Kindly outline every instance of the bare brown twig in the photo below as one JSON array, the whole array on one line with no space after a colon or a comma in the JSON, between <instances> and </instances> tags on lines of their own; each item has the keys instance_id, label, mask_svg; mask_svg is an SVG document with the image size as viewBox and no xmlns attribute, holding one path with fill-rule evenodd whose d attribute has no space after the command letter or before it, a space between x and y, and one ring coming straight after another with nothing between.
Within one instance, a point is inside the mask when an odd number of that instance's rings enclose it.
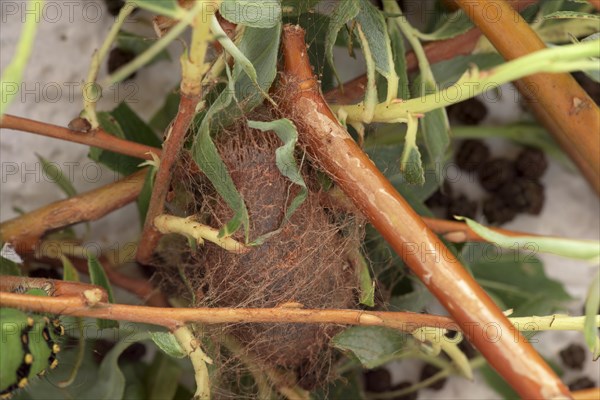
<instances>
[{"instance_id":1,"label":"bare brown twig","mask_svg":"<svg viewBox=\"0 0 600 400\"><path fill-rule=\"evenodd\" d=\"M87 132L81 132L58 126L42 122L5 114L0 121L0 128L27 132L68 141L82 144L142 159L152 159L150 153L160 156L161 152L160 149L134 142L121 139L102 130L98 129Z\"/></svg>"},{"instance_id":2,"label":"bare brown twig","mask_svg":"<svg viewBox=\"0 0 600 400\"><path fill-rule=\"evenodd\" d=\"M167 327L172 330L191 322L210 324L259 322L280 323L327 323L372 326L385 326L407 332L411 332L420 327L426 326L453 329L457 329L456 325L450 318L439 316L407 312L382 312L355 310L336 310L289 308L168 308L112 304L102 302L90 307L84 296L48 297L41 298L38 296L4 292L0 293L0 306L26 309L31 311L83 317L98 318L146 323Z\"/></svg>"},{"instance_id":3,"label":"bare brown twig","mask_svg":"<svg viewBox=\"0 0 600 400\"><path fill-rule=\"evenodd\" d=\"M320 93L308 59L303 30L299 26L284 26L283 45L285 75L282 84L289 95L281 105L283 113L294 121L301 132L300 139L310 156L325 170L375 227L403 260L447 309L472 343L479 349L489 362L521 396L532 398L551 398L570 395L567 388L533 348L518 333L513 337L504 336L494 343L487 340L483 327L492 323L502 332L510 332L512 325L500 310L449 251L444 257L439 257L446 247L410 207L340 125Z\"/></svg>"},{"instance_id":4,"label":"bare brown twig","mask_svg":"<svg viewBox=\"0 0 600 400\"><path fill-rule=\"evenodd\" d=\"M170 187L172 173L174 166L180 155L186 135L195 114L195 108L199 100L199 96L188 96L182 93L178 113L166 140L163 146L163 151L158 170L156 175L144 226L138 248L136 256L137 261L143 264L147 264L150 260L153 252L161 235L159 231L155 229L153 222L156 217L163 213L165 200Z\"/></svg>"},{"instance_id":5,"label":"bare brown twig","mask_svg":"<svg viewBox=\"0 0 600 400\"><path fill-rule=\"evenodd\" d=\"M41 208L0 224L0 240L12 244L18 252L27 253L33 251L36 244L44 234L52 230L65 227L77 223L96 220L115 210L135 200L140 192L147 170L143 169L119 181L89 192L47 205Z\"/></svg>"}]
</instances>

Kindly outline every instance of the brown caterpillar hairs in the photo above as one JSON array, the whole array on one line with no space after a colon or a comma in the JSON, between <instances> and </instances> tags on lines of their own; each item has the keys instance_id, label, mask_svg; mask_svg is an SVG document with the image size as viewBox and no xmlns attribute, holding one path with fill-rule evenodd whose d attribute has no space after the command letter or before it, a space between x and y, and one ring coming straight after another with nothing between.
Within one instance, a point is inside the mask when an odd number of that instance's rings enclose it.
<instances>
[{"instance_id":1,"label":"brown caterpillar hairs","mask_svg":"<svg viewBox=\"0 0 600 400\"><path fill-rule=\"evenodd\" d=\"M185 251L180 254L171 246L164 246L159 255L170 264L179 264L184 280L173 279L178 273L163 269L169 285L177 284L181 290L192 290L196 306L229 307L293 307L316 308L351 308L356 306L357 273L348 256L350 251L359 247L362 234L362 221L355 216L327 205L327 197L317 179L317 173L304 159L302 173L309 190L307 198L287 222L282 225L286 209L300 189L281 174L275 163L275 150L283 144L275 133L252 130L243 122L230 130L220 132L215 140L218 149L238 190L242 196L249 212L251 240L280 228L279 232L246 254L240 255L230 253L209 242L195 252ZM245 323L224 327L225 333L234 337L257 360L268 365L296 370L301 387L310 388L326 380L331 359L328 342L341 328L332 325ZM192 210L202 222L214 227L221 227L233 216L233 212L215 192L207 179L195 176L184 186L188 194L193 194ZM244 241L242 229L233 236L240 241ZM189 207L190 195L184 197ZM298 154L297 161L302 162L302 154ZM183 181L183 177L176 177L174 181Z\"/></svg>"}]
</instances>

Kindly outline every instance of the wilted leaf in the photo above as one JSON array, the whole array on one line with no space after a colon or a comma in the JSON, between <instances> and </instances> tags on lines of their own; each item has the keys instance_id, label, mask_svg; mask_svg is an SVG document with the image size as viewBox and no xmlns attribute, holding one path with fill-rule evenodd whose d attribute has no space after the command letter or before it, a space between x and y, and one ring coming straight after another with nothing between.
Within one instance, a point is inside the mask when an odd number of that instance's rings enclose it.
<instances>
[{"instance_id":1,"label":"wilted leaf","mask_svg":"<svg viewBox=\"0 0 600 400\"><path fill-rule=\"evenodd\" d=\"M170 356L176 358L183 358L187 356L186 352L181 347L177 340L173 334L169 332L162 332L149 332L150 337L159 348L164 352Z\"/></svg>"},{"instance_id":2,"label":"wilted leaf","mask_svg":"<svg viewBox=\"0 0 600 400\"><path fill-rule=\"evenodd\" d=\"M467 15L461 10L459 10L451 14L444 16L444 21L434 32L428 33L422 33L417 31L416 33L419 38L426 41L432 41L448 39L459 35L466 32L473 27L473 24Z\"/></svg>"},{"instance_id":3,"label":"wilted leaf","mask_svg":"<svg viewBox=\"0 0 600 400\"><path fill-rule=\"evenodd\" d=\"M369 49L369 53L372 57L376 70L388 80L388 92L387 99L391 100L397 97L398 91L398 83L399 79L395 67L390 38L385 21L381 12L370 1L364 0L359 0L360 11L356 17L356 21L360 26L366 37Z\"/></svg>"},{"instance_id":4,"label":"wilted leaf","mask_svg":"<svg viewBox=\"0 0 600 400\"><path fill-rule=\"evenodd\" d=\"M146 392L151 394L152 399L173 399L178 388L180 379L184 373L181 365L171 358L160 352L157 352L151 364L146 372L145 383L146 381Z\"/></svg>"},{"instance_id":5,"label":"wilted leaf","mask_svg":"<svg viewBox=\"0 0 600 400\"><path fill-rule=\"evenodd\" d=\"M280 147L276 149L276 164L282 175L286 177L292 182L301 187L300 193L293 199L286 211L285 220L289 219L300 205L304 202L308 193L307 188L296 161L294 154L298 137L298 133L293 123L287 119L281 119L268 122L248 121L248 126L253 129L257 129L263 131L273 130L284 144Z\"/></svg>"},{"instance_id":6,"label":"wilted leaf","mask_svg":"<svg viewBox=\"0 0 600 400\"><path fill-rule=\"evenodd\" d=\"M50 162L38 154L35 154L42 165L43 171L46 177L58 185L63 192L69 197L76 195L76 191L69 179L63 174L61 169L56 163Z\"/></svg>"},{"instance_id":7,"label":"wilted leaf","mask_svg":"<svg viewBox=\"0 0 600 400\"><path fill-rule=\"evenodd\" d=\"M346 1L341 1L336 4L336 8L332 12L326 35L325 49L325 53L327 60L331 66L338 83L342 83L335 67L333 52L333 48L340 30L346 25L346 23L355 18L358 14L360 10L359 0L344 0Z\"/></svg>"},{"instance_id":8,"label":"wilted leaf","mask_svg":"<svg viewBox=\"0 0 600 400\"><path fill-rule=\"evenodd\" d=\"M522 249L526 250L531 249L536 252L549 253L569 258L585 260L593 264L597 263L600 259L600 241L580 240L538 236L508 236L492 230L468 218L460 216L454 216L459 220L464 220L471 229L480 236L490 242L507 249Z\"/></svg>"},{"instance_id":9,"label":"wilted leaf","mask_svg":"<svg viewBox=\"0 0 600 400\"><path fill-rule=\"evenodd\" d=\"M400 164L400 168L409 184L422 185L425 183L425 178L423 166L419 149L416 143L416 138L418 127L418 122L416 118L412 116L409 116L408 127Z\"/></svg>"},{"instance_id":10,"label":"wilted leaf","mask_svg":"<svg viewBox=\"0 0 600 400\"><path fill-rule=\"evenodd\" d=\"M125 377L119 366L118 361L121 354L132 344L139 341L148 339L148 334L139 334L133 337L129 336L117 342L107 355L103 359L99 369L96 379L87 385L91 385L87 391L81 394L79 398L84 399L110 400L123 398L126 384Z\"/></svg>"},{"instance_id":11,"label":"wilted leaf","mask_svg":"<svg viewBox=\"0 0 600 400\"><path fill-rule=\"evenodd\" d=\"M481 286L498 297L508 308L514 309L512 316L548 315L565 307L565 303L571 300L571 296L567 293L561 283L551 279L546 276L542 262L534 256L532 252L524 253L501 250L490 244L471 244L464 247L461 256L469 265L475 278Z\"/></svg>"},{"instance_id":12,"label":"wilted leaf","mask_svg":"<svg viewBox=\"0 0 600 400\"><path fill-rule=\"evenodd\" d=\"M408 339L406 335L394 329L384 327L368 326L357 326L348 328L334 337L332 343L334 347L343 351L352 353L365 367L370 369L384 364L392 359L401 355Z\"/></svg>"},{"instance_id":13,"label":"wilted leaf","mask_svg":"<svg viewBox=\"0 0 600 400\"><path fill-rule=\"evenodd\" d=\"M111 113L103 112L98 113L98 117L101 127L107 132L117 137L139 143L145 144L154 147L160 147L161 142L152 129L136 115L126 103L121 103ZM143 160L96 148L91 147L89 153L89 157L94 160L123 175L130 175L138 170L138 166Z\"/></svg>"},{"instance_id":14,"label":"wilted leaf","mask_svg":"<svg viewBox=\"0 0 600 400\"><path fill-rule=\"evenodd\" d=\"M114 297L112 288L103 268L96 256L89 252L87 256L88 260L88 271L90 278L91 283L99 286L105 289L108 295L108 299L109 303L114 303ZM98 319L98 329L117 328L119 325L117 321Z\"/></svg>"}]
</instances>

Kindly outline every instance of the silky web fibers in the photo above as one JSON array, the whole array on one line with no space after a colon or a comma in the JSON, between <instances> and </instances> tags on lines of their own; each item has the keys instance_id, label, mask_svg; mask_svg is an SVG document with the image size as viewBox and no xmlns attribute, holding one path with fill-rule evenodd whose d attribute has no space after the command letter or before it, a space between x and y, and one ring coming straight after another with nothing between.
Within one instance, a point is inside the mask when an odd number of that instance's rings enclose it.
<instances>
[{"instance_id":1,"label":"silky web fibers","mask_svg":"<svg viewBox=\"0 0 600 400\"><path fill-rule=\"evenodd\" d=\"M330 309L344 309L357 307L358 280L356 268L351 256L360 246L363 234L361 218L335 207L323 187L326 180L310 163L301 150L297 149L296 159L308 189L307 198L288 220L284 221L287 208L300 191L299 187L282 175L276 164L276 149L284 144L275 133L250 129L244 120L216 134L215 143L237 189L243 198L249 214L250 241L270 232L279 231L244 255L233 254L209 242L196 249L191 248L185 238L169 235L163 238L156 256L161 281L167 293L180 293L194 307L256 307L260 308L291 307ZM254 364L266 368L280 368L294 372L300 386L310 389L327 381L333 355L328 344L332 336L341 331L341 326L311 324L273 323L239 323L205 329L204 335L212 344L206 349L210 353L222 353L222 357L209 354L221 363L216 368L220 377L217 392L226 397L229 391L224 388L227 377L242 383L239 370L243 360L252 359ZM175 172L167 206L169 213L181 216L194 216L199 222L219 229L235 215L206 178L184 161ZM231 349L222 351L229 342L239 343L243 352L232 359ZM248 117L252 119L270 120L273 116L264 111ZM244 243L244 233L242 228L232 236Z\"/></svg>"}]
</instances>

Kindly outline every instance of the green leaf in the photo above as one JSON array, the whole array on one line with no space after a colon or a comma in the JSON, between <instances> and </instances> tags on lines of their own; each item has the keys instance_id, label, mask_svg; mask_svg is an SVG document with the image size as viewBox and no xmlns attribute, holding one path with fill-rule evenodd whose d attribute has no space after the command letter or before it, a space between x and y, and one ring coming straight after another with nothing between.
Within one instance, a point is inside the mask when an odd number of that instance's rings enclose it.
<instances>
[{"instance_id":1,"label":"green leaf","mask_svg":"<svg viewBox=\"0 0 600 400\"><path fill-rule=\"evenodd\" d=\"M600 341L598 334L596 323L596 317L600 309L600 269L596 274L589 287L586 299L585 306L584 336L586 343L594 355L594 361L600 357Z\"/></svg>"},{"instance_id":2,"label":"green leaf","mask_svg":"<svg viewBox=\"0 0 600 400\"><path fill-rule=\"evenodd\" d=\"M114 109L110 113L115 119L117 121L123 132L125 139L150 146L160 148L162 144L161 139L155 134L151 127L146 124L125 102L122 102Z\"/></svg>"},{"instance_id":3,"label":"green leaf","mask_svg":"<svg viewBox=\"0 0 600 400\"><path fill-rule=\"evenodd\" d=\"M121 354L131 345L136 342L149 339L147 334L138 334L132 337L128 336L117 342L107 355L103 359L97 374L96 379L88 383L90 386L88 390L80 395L79 399L111 400L123 398L127 382L124 375L119 366L118 360Z\"/></svg>"},{"instance_id":4,"label":"green leaf","mask_svg":"<svg viewBox=\"0 0 600 400\"><path fill-rule=\"evenodd\" d=\"M313 12L315 7L321 0L305 0L301 1L295 0L281 0L282 12L287 17L296 17L302 14L306 13Z\"/></svg>"},{"instance_id":5,"label":"green leaf","mask_svg":"<svg viewBox=\"0 0 600 400\"><path fill-rule=\"evenodd\" d=\"M411 292L401 295L391 297L389 301L389 306L392 311L401 311L420 312L424 311L426 306L434 299L433 295L427 290L423 284L415 280L412 283L414 288Z\"/></svg>"},{"instance_id":6,"label":"green leaf","mask_svg":"<svg viewBox=\"0 0 600 400\"><path fill-rule=\"evenodd\" d=\"M285 213L284 223L288 220L307 197L308 191L300 170L294 155L298 138L298 133L294 124L288 119L281 119L268 122L252 121L248 121L248 126L253 129L257 129L263 131L274 131L284 144L280 147L276 149L276 164L282 175L301 188L300 193L293 199Z\"/></svg>"},{"instance_id":7,"label":"green leaf","mask_svg":"<svg viewBox=\"0 0 600 400\"><path fill-rule=\"evenodd\" d=\"M136 200L141 224L144 224L149 206L152 192L154 177L156 173L156 170L150 167L145 177L143 186Z\"/></svg>"},{"instance_id":8,"label":"green leaf","mask_svg":"<svg viewBox=\"0 0 600 400\"><path fill-rule=\"evenodd\" d=\"M237 190L233 181L225 165L220 156L211 136L210 128L211 120L215 115L224 111L233 100L234 90L234 81L230 75L228 88L218 97L206 114L201 124L194 143L192 149L193 158L203 172L211 182L215 189L234 212L234 217L221 229L220 236L227 236L233 234L242 224L245 228L245 232L246 240L248 240L249 230L249 218L247 209L241 196Z\"/></svg>"},{"instance_id":9,"label":"green leaf","mask_svg":"<svg viewBox=\"0 0 600 400\"><path fill-rule=\"evenodd\" d=\"M273 101L260 85L258 81L258 76L253 64L251 62L244 54L234 43L228 36L222 28L216 16L213 15L211 22L211 29L216 38L222 46L234 59L236 63L236 66L240 66L261 94L272 102Z\"/></svg>"},{"instance_id":10,"label":"green leaf","mask_svg":"<svg viewBox=\"0 0 600 400\"><path fill-rule=\"evenodd\" d=\"M374 297L375 291L375 286L373 280L371 276L369 265L359 250L356 250L353 254L353 259L356 264L359 281L360 293L359 302L370 307L374 307L375 305Z\"/></svg>"},{"instance_id":11,"label":"green leaf","mask_svg":"<svg viewBox=\"0 0 600 400\"><path fill-rule=\"evenodd\" d=\"M171 358L160 352L157 352L152 362L147 371L145 379L146 383L146 392L151 394L152 399L173 399L178 388L180 379L184 373L181 365Z\"/></svg>"},{"instance_id":12,"label":"green leaf","mask_svg":"<svg viewBox=\"0 0 600 400\"><path fill-rule=\"evenodd\" d=\"M129 0L127 1L136 5L136 6L147 10L152 12L152 13L164 15L175 19L179 19L185 11L181 9L178 5L176 0Z\"/></svg>"},{"instance_id":13,"label":"green leaf","mask_svg":"<svg viewBox=\"0 0 600 400\"><path fill-rule=\"evenodd\" d=\"M514 309L513 316L547 315L564 308L566 302L570 301L571 297L560 282L551 279L546 276L542 262L534 256L535 252L524 253L503 251L490 244L470 244L463 247L462 259L466 261L471 268L474 276L480 285L495 295L508 307Z\"/></svg>"},{"instance_id":14,"label":"green leaf","mask_svg":"<svg viewBox=\"0 0 600 400\"><path fill-rule=\"evenodd\" d=\"M21 271L17 263L3 256L0 256L0 275L18 276L22 276Z\"/></svg>"},{"instance_id":15,"label":"green leaf","mask_svg":"<svg viewBox=\"0 0 600 400\"><path fill-rule=\"evenodd\" d=\"M253 0L226 0L221 3L219 11L224 18L236 24L246 26L257 28L272 28L280 23L282 10L279 0L263 0L259 1Z\"/></svg>"},{"instance_id":16,"label":"green leaf","mask_svg":"<svg viewBox=\"0 0 600 400\"><path fill-rule=\"evenodd\" d=\"M88 270L90 278L91 283L99 286L105 289L108 295L108 299L109 303L114 303L114 297L112 289L109 281L101 264L96 257L96 256L89 252L87 256L88 260ZM98 329L114 328L118 328L119 325L117 321L98 319Z\"/></svg>"},{"instance_id":17,"label":"green leaf","mask_svg":"<svg viewBox=\"0 0 600 400\"><path fill-rule=\"evenodd\" d=\"M597 264L600 260L600 241L584 240L579 240L538 236L510 236L501 234L486 227L468 218L459 216L455 216L456 219L466 221L467 225L476 233L487 241L494 243L500 247L512 249L533 249L536 253L539 252L549 253L569 258L579 259L587 261L592 264Z\"/></svg>"},{"instance_id":18,"label":"green leaf","mask_svg":"<svg viewBox=\"0 0 600 400\"><path fill-rule=\"evenodd\" d=\"M67 257L62 254L61 255L61 260L63 268L63 280L68 281L74 282L78 282L80 281L79 274L71 262Z\"/></svg>"},{"instance_id":19,"label":"green leaf","mask_svg":"<svg viewBox=\"0 0 600 400\"><path fill-rule=\"evenodd\" d=\"M118 105L111 113L103 112L97 113L101 128L107 132L115 136L120 138L158 148L161 146L161 141L150 127L142 120L137 115L127 104L123 102ZM138 165L143 161L140 159L123 155L97 148L90 148L89 157L94 160L123 175L130 175L138 170Z\"/></svg>"},{"instance_id":20,"label":"green leaf","mask_svg":"<svg viewBox=\"0 0 600 400\"><path fill-rule=\"evenodd\" d=\"M263 95L237 62L231 75L228 71L229 80L227 86L212 104L201 123L192 146L192 153L195 161L211 182L219 194L226 202L234 212L234 216L221 230L220 234L227 236L233 234L242 224L245 228L246 241L249 235L249 223L247 209L229 174L225 165L220 157L211 137L211 126L228 125L245 113L250 111L263 102ZM258 74L258 80L261 90L267 92L275 78L281 26L279 24L273 28L263 29L247 27L238 48L254 66ZM264 37L273 38L266 45L264 42Z\"/></svg>"},{"instance_id":21,"label":"green leaf","mask_svg":"<svg viewBox=\"0 0 600 400\"><path fill-rule=\"evenodd\" d=\"M180 99L179 86L176 86L168 95L165 101L162 106L154 115L150 120L149 125L155 132L162 133L166 130L169 125L174 119L177 114L179 106Z\"/></svg>"},{"instance_id":22,"label":"green leaf","mask_svg":"<svg viewBox=\"0 0 600 400\"><path fill-rule=\"evenodd\" d=\"M418 127L418 122L416 118L412 116L409 116L407 133L405 138L405 142L401 158L400 170L403 172L408 183L418 185L423 185L425 182L425 176L420 152L416 143L416 139Z\"/></svg>"},{"instance_id":23,"label":"green leaf","mask_svg":"<svg viewBox=\"0 0 600 400\"><path fill-rule=\"evenodd\" d=\"M331 15L331 18L327 30L325 42L325 53L327 61L331 65L334 74L339 84L342 83L335 67L333 52L333 48L336 42L339 32L346 24L348 22L356 17L360 11L359 0L346 0L344 1L337 2L336 6Z\"/></svg>"},{"instance_id":24,"label":"green leaf","mask_svg":"<svg viewBox=\"0 0 600 400\"><path fill-rule=\"evenodd\" d=\"M546 15L542 18L545 20L558 19L588 19L598 21L600 21L600 16L596 14L592 14L583 12L569 11L559 11Z\"/></svg>"},{"instance_id":25,"label":"green leaf","mask_svg":"<svg viewBox=\"0 0 600 400\"><path fill-rule=\"evenodd\" d=\"M159 348L168 355L175 358L183 358L187 356L186 352L181 347L177 340L173 334L169 332L163 332L160 331L156 332L149 332L150 337Z\"/></svg>"},{"instance_id":26,"label":"green leaf","mask_svg":"<svg viewBox=\"0 0 600 400\"><path fill-rule=\"evenodd\" d=\"M372 326L356 326L349 328L338 334L332 339L332 343L335 348L353 354L361 363L366 368L372 369L384 364L402 354L407 340L407 335L391 328Z\"/></svg>"},{"instance_id":27,"label":"green leaf","mask_svg":"<svg viewBox=\"0 0 600 400\"><path fill-rule=\"evenodd\" d=\"M76 195L76 191L69 179L63 174L61 169L56 163L50 162L44 158L40 155L36 153L38 159L42 165L42 169L45 176L58 185L63 192L69 197Z\"/></svg>"},{"instance_id":28,"label":"green leaf","mask_svg":"<svg viewBox=\"0 0 600 400\"><path fill-rule=\"evenodd\" d=\"M372 56L376 70L388 80L388 93L387 98L389 102L396 97L398 92L398 84L399 80L394 63L394 58L391 45L391 40L387 30L386 22L381 12L368 0L359 0L360 11L356 17L356 21L360 26L366 37L369 49L369 54Z\"/></svg>"},{"instance_id":29,"label":"green leaf","mask_svg":"<svg viewBox=\"0 0 600 400\"><path fill-rule=\"evenodd\" d=\"M77 353L75 362L71 369L71 373L67 379L60 382L59 387L67 387L71 385L76 381L78 373L82 366L85 356L86 345L85 342L85 336L84 319L80 317L74 318L77 330L79 336L73 339L77 341ZM63 268L63 281L80 282L80 278L79 274L69 259L62 253L60 256Z\"/></svg>"},{"instance_id":30,"label":"green leaf","mask_svg":"<svg viewBox=\"0 0 600 400\"><path fill-rule=\"evenodd\" d=\"M153 45L156 41L155 39L151 39L132 33L121 30L117 35L116 40L116 46L121 49L129 51L137 56L141 54ZM145 65L150 65L161 60L171 60L169 54L166 50L162 50L150 61Z\"/></svg>"},{"instance_id":31,"label":"green leaf","mask_svg":"<svg viewBox=\"0 0 600 400\"><path fill-rule=\"evenodd\" d=\"M442 25L437 28L433 33L422 33L416 30L414 34L422 40L429 41L443 40L452 38L466 32L473 27L473 24L467 15L461 10L459 10L451 14L443 16L444 21Z\"/></svg>"},{"instance_id":32,"label":"green leaf","mask_svg":"<svg viewBox=\"0 0 600 400\"><path fill-rule=\"evenodd\" d=\"M406 64L406 52L404 42L404 38L398 26L393 21L389 21L388 26L388 31L390 38L396 73L399 79L399 85L396 97L405 100L410 98L409 83Z\"/></svg>"}]
</instances>

